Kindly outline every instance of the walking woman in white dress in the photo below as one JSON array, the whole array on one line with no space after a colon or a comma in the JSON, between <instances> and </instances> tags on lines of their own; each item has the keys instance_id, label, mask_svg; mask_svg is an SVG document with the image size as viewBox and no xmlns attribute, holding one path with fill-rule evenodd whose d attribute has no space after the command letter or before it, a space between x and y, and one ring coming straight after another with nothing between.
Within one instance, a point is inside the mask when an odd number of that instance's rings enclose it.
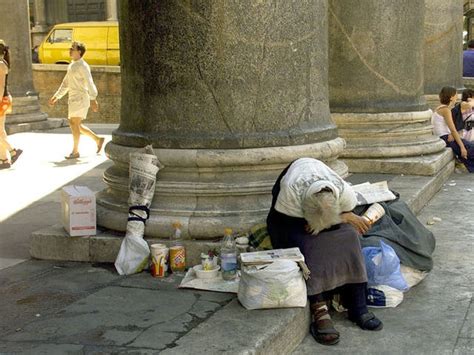
<instances>
[{"instance_id":1,"label":"walking woman in white dress","mask_svg":"<svg viewBox=\"0 0 474 355\"><path fill-rule=\"evenodd\" d=\"M2 93L0 104L0 170L6 169L10 168L12 164L16 162L16 161L22 153L22 149L14 149L8 141L5 126L6 114L11 112L12 106L12 98L8 89L8 75L10 67L10 60L8 47L3 40L0 39L0 93Z\"/></svg>"},{"instance_id":2,"label":"walking woman in white dress","mask_svg":"<svg viewBox=\"0 0 474 355\"><path fill-rule=\"evenodd\" d=\"M98 105L96 98L98 94L97 89L93 81L89 65L82 58L86 51L85 45L80 42L72 42L70 50L70 56L72 60L68 67L66 75L63 80L61 85L55 94L49 100L49 105L54 106L56 102L68 93L68 115L69 123L73 138L73 150L65 159L76 159L80 157L79 148L79 142L81 133L93 139L97 145L97 153L100 153L105 138L100 137L81 122L86 119L89 107L92 107L93 112L98 112Z\"/></svg>"}]
</instances>

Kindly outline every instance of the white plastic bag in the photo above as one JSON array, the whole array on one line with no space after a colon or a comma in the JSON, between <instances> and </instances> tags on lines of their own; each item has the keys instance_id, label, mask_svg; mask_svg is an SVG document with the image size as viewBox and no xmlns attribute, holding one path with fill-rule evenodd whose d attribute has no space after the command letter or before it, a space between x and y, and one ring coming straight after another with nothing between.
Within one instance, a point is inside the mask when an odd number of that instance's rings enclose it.
<instances>
[{"instance_id":1,"label":"white plastic bag","mask_svg":"<svg viewBox=\"0 0 474 355\"><path fill-rule=\"evenodd\" d=\"M140 272L148 266L150 250L148 244L142 237L132 234L128 234L123 240L115 262L116 271L121 275L128 275ZM134 222L138 224L142 222Z\"/></svg>"},{"instance_id":2,"label":"white plastic bag","mask_svg":"<svg viewBox=\"0 0 474 355\"><path fill-rule=\"evenodd\" d=\"M403 276L407 283L410 288L416 285L424 279L428 274L428 272L412 268L408 266L400 264L400 270Z\"/></svg>"},{"instance_id":3,"label":"white plastic bag","mask_svg":"<svg viewBox=\"0 0 474 355\"><path fill-rule=\"evenodd\" d=\"M246 266L242 268L238 294L238 298L241 304L247 309L285 308L294 307L306 307L307 298L306 285L301 272L296 262L289 260L277 260L272 263L267 265L253 266Z\"/></svg>"},{"instance_id":4,"label":"white plastic bag","mask_svg":"<svg viewBox=\"0 0 474 355\"><path fill-rule=\"evenodd\" d=\"M402 291L396 289L386 285L375 285L373 286L369 286L367 290L367 306L377 308L392 308L398 306L403 300L404 296Z\"/></svg>"}]
</instances>

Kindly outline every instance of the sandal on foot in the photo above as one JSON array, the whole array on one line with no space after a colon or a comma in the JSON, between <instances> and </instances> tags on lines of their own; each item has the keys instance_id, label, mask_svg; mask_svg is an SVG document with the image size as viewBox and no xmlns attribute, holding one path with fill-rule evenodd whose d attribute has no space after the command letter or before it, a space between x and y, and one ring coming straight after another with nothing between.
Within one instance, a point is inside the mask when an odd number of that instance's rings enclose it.
<instances>
[{"instance_id":1,"label":"sandal on foot","mask_svg":"<svg viewBox=\"0 0 474 355\"><path fill-rule=\"evenodd\" d=\"M23 150L19 149L12 149L10 152L11 160L11 164L14 164L22 153L23 153Z\"/></svg>"},{"instance_id":2,"label":"sandal on foot","mask_svg":"<svg viewBox=\"0 0 474 355\"><path fill-rule=\"evenodd\" d=\"M332 321L328 312L328 308L325 302L319 302L311 305L311 309L313 316L314 320L311 324L310 329L310 333L318 343L325 345L336 345L339 341L340 333L335 329Z\"/></svg>"},{"instance_id":3,"label":"sandal on foot","mask_svg":"<svg viewBox=\"0 0 474 355\"><path fill-rule=\"evenodd\" d=\"M323 328L315 322L313 322L310 327L310 332L314 339L319 343L323 345L334 345L338 343L340 339L340 333L332 326L326 327L328 328Z\"/></svg>"},{"instance_id":4,"label":"sandal on foot","mask_svg":"<svg viewBox=\"0 0 474 355\"><path fill-rule=\"evenodd\" d=\"M372 312L368 312L364 314L363 314L356 318L350 318L350 320L358 325L361 329L366 330L377 331L382 329L383 328L383 324Z\"/></svg>"},{"instance_id":5,"label":"sandal on foot","mask_svg":"<svg viewBox=\"0 0 474 355\"><path fill-rule=\"evenodd\" d=\"M71 153L70 155L66 156L65 155L65 159L69 160L74 159L76 159L80 157L80 154L78 153Z\"/></svg>"},{"instance_id":6,"label":"sandal on foot","mask_svg":"<svg viewBox=\"0 0 474 355\"><path fill-rule=\"evenodd\" d=\"M105 140L104 138L99 138L99 143L97 145L97 152L95 153L99 154L101 150Z\"/></svg>"},{"instance_id":7,"label":"sandal on foot","mask_svg":"<svg viewBox=\"0 0 474 355\"><path fill-rule=\"evenodd\" d=\"M0 159L0 170L7 169L11 167L11 165L8 161L8 159Z\"/></svg>"}]
</instances>

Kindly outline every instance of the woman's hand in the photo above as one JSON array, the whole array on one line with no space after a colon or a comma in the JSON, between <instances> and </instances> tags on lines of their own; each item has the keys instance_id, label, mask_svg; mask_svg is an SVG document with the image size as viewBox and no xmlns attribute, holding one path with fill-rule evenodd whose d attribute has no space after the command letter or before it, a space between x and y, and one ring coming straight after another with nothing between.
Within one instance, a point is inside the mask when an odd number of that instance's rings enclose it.
<instances>
[{"instance_id":1,"label":"woman's hand","mask_svg":"<svg viewBox=\"0 0 474 355\"><path fill-rule=\"evenodd\" d=\"M53 107L56 103L58 99L57 98L53 96L54 97L51 97L48 101L49 106Z\"/></svg>"},{"instance_id":2,"label":"woman's hand","mask_svg":"<svg viewBox=\"0 0 474 355\"><path fill-rule=\"evenodd\" d=\"M91 107L93 112L98 112L99 110L99 106L97 100L91 100L90 103Z\"/></svg>"},{"instance_id":3,"label":"woman's hand","mask_svg":"<svg viewBox=\"0 0 474 355\"><path fill-rule=\"evenodd\" d=\"M366 219L353 213L354 212L345 212L341 214L341 219L343 223L347 223L352 225L360 234L365 234L371 227L371 223Z\"/></svg>"},{"instance_id":4,"label":"woman's hand","mask_svg":"<svg viewBox=\"0 0 474 355\"><path fill-rule=\"evenodd\" d=\"M461 156L463 159L467 159L467 153L468 155L466 148L463 146L460 147L461 152Z\"/></svg>"}]
</instances>

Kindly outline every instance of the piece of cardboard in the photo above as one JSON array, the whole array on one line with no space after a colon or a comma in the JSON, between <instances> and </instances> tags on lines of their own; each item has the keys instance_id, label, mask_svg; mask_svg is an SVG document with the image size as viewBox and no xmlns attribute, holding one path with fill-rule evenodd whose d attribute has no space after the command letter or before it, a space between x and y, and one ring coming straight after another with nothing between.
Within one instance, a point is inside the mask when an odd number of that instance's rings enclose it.
<instances>
[{"instance_id":1,"label":"piece of cardboard","mask_svg":"<svg viewBox=\"0 0 474 355\"><path fill-rule=\"evenodd\" d=\"M96 235L96 200L94 192L85 186L70 185L63 188L61 193L62 223L64 228L69 235L70 236L83 236Z\"/></svg>"}]
</instances>

